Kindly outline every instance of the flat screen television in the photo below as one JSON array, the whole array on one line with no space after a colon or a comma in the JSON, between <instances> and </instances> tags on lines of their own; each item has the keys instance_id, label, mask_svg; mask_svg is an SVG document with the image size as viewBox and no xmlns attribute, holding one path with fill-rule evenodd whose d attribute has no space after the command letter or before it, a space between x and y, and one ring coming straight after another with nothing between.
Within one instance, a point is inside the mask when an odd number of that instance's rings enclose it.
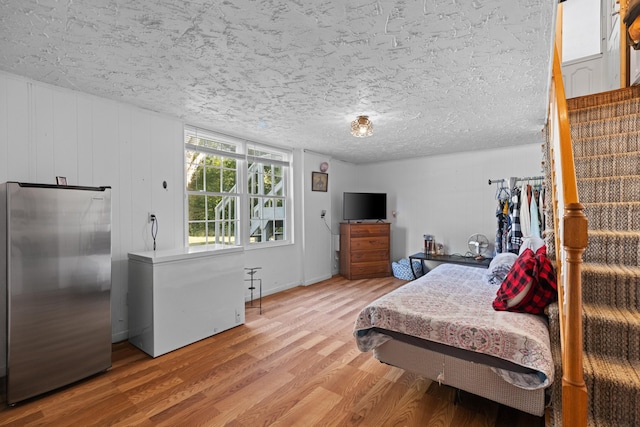
<instances>
[{"instance_id":1,"label":"flat screen television","mask_svg":"<svg viewBox=\"0 0 640 427\"><path fill-rule=\"evenodd\" d=\"M343 219L346 221L381 220L386 220L386 207L387 193L365 193L343 192Z\"/></svg>"}]
</instances>

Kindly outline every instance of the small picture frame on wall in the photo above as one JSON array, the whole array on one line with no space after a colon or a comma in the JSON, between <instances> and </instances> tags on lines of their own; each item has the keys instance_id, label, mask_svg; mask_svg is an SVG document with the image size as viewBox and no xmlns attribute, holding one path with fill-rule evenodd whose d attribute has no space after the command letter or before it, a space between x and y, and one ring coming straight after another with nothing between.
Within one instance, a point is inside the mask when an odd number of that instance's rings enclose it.
<instances>
[{"instance_id":1,"label":"small picture frame on wall","mask_svg":"<svg viewBox=\"0 0 640 427\"><path fill-rule=\"evenodd\" d=\"M60 176L56 176L56 184L58 185L62 185L66 186L67 185L67 181L66 177Z\"/></svg>"},{"instance_id":2,"label":"small picture frame on wall","mask_svg":"<svg viewBox=\"0 0 640 427\"><path fill-rule=\"evenodd\" d=\"M327 192L328 184L328 174L320 172L312 172L312 191L316 191Z\"/></svg>"}]
</instances>

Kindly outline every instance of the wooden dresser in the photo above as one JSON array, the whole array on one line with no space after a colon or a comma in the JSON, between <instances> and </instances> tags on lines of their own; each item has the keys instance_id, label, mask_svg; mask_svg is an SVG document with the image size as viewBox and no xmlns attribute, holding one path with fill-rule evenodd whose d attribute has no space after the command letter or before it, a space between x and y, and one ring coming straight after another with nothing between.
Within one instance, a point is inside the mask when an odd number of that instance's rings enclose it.
<instances>
[{"instance_id":1,"label":"wooden dresser","mask_svg":"<svg viewBox=\"0 0 640 427\"><path fill-rule=\"evenodd\" d=\"M391 275L390 252L390 223L340 223L340 274L349 280L382 277Z\"/></svg>"}]
</instances>

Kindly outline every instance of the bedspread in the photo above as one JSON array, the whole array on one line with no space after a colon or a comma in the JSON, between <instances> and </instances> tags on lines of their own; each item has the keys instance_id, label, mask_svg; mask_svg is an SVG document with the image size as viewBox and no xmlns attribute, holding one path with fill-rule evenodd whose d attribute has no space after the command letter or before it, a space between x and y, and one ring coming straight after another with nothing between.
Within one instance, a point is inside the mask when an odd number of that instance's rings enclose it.
<instances>
[{"instance_id":1,"label":"bedspread","mask_svg":"<svg viewBox=\"0 0 640 427\"><path fill-rule=\"evenodd\" d=\"M419 279L408 283L371 303L362 309L355 323L354 334L359 349L364 352L369 351L391 338L371 330L371 328L390 330L459 348L494 356L537 371L537 374L517 374L494 368L495 372L508 382L520 387L530 389L545 388L553 382L554 370L550 347L547 321L544 316L493 310L492 305L498 286L490 284L483 278L487 270L473 267L450 264L441 264Z\"/></svg>"}]
</instances>

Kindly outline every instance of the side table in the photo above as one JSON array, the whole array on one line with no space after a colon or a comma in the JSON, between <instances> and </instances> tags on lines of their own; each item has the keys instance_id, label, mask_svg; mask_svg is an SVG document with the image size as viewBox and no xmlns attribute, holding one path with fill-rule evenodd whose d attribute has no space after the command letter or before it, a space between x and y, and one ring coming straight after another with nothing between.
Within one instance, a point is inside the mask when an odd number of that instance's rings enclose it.
<instances>
[{"instance_id":1,"label":"side table","mask_svg":"<svg viewBox=\"0 0 640 427\"><path fill-rule=\"evenodd\" d=\"M488 268L492 258L483 258L479 260L472 256L454 255L435 255L427 254L420 252L409 256L409 261L414 278L418 278L413 266L412 260L419 260L421 264L421 272L425 274L425 261L432 261L444 263L449 263L465 265L482 268Z\"/></svg>"}]
</instances>

